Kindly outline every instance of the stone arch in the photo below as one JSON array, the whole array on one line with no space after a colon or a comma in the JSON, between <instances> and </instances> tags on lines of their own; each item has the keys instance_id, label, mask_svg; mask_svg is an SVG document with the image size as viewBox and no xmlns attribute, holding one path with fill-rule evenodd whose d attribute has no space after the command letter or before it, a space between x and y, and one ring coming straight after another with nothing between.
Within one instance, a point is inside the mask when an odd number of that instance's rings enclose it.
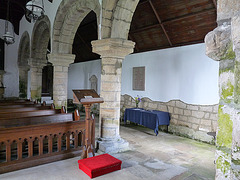
<instances>
[{"instance_id":1,"label":"stone arch","mask_svg":"<svg viewBox=\"0 0 240 180\"><path fill-rule=\"evenodd\" d=\"M116 5L113 15L112 20L111 34L111 38L117 38L124 39L128 39L128 35L132 19L133 15L139 1L140 0L131 0L133 1L125 0L119 0Z\"/></svg>"},{"instance_id":2,"label":"stone arch","mask_svg":"<svg viewBox=\"0 0 240 180\"><path fill-rule=\"evenodd\" d=\"M57 12L54 23L53 34L53 43L52 45L53 53L70 54L72 54L72 46L75 34L81 22L88 13L92 10L96 13L97 17L97 21L99 21L100 9L100 5L98 0L65 0L63 1L62 1L57 11Z\"/></svg>"},{"instance_id":3,"label":"stone arch","mask_svg":"<svg viewBox=\"0 0 240 180\"><path fill-rule=\"evenodd\" d=\"M42 71L43 67L47 65L47 51L48 45L50 38L50 22L49 17L45 16L40 20L36 21L35 25L34 26L32 36L31 57L29 60L29 64L31 67L31 99L40 101L40 100L42 93Z\"/></svg>"},{"instance_id":4,"label":"stone arch","mask_svg":"<svg viewBox=\"0 0 240 180\"><path fill-rule=\"evenodd\" d=\"M37 59L46 60L46 56L48 44L50 37L50 21L48 17L47 16L43 16L45 17L35 23L33 30L32 37L31 55L32 58Z\"/></svg>"},{"instance_id":5,"label":"stone arch","mask_svg":"<svg viewBox=\"0 0 240 180\"><path fill-rule=\"evenodd\" d=\"M28 77L28 73L29 69L28 60L30 57L30 38L28 32L25 31L22 35L20 41L18 52L18 59L19 77L19 97L22 98L26 98L27 96L27 91Z\"/></svg>"}]
</instances>

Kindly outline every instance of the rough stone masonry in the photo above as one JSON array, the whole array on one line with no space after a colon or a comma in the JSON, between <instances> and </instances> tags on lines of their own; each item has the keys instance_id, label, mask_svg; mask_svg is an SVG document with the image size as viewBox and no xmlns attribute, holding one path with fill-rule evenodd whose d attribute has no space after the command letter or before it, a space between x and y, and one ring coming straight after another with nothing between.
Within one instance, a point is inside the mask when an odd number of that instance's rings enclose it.
<instances>
[{"instance_id":1,"label":"rough stone masonry","mask_svg":"<svg viewBox=\"0 0 240 180\"><path fill-rule=\"evenodd\" d=\"M217 19L218 27L211 32L205 37L206 49L206 54L211 58L220 62L219 85L219 89L220 97L218 115L218 125L216 141L217 150L216 153L216 179L240 179L240 134L239 136L240 128L240 107L239 103L240 97L240 26L240 0L218 0Z\"/></svg>"},{"instance_id":2,"label":"rough stone masonry","mask_svg":"<svg viewBox=\"0 0 240 180\"><path fill-rule=\"evenodd\" d=\"M206 134L209 132L216 132L217 127L218 111L218 104L214 105L197 105L187 104L179 100L172 100L168 102L153 101L147 97L143 98L139 105L139 107L150 110L157 110L171 113L170 114L170 124L168 128L168 132L193 139L205 142L212 144L215 144L215 140L213 136ZM134 99L128 95L122 95L121 100L121 115L122 119L126 108L132 108L136 106Z\"/></svg>"}]
</instances>

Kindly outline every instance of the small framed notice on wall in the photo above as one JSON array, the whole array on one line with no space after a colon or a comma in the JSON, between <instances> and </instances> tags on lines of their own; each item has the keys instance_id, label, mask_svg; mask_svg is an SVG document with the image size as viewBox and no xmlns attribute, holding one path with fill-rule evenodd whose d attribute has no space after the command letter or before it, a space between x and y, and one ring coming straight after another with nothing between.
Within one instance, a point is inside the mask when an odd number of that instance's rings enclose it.
<instances>
[{"instance_id":1,"label":"small framed notice on wall","mask_svg":"<svg viewBox=\"0 0 240 180\"><path fill-rule=\"evenodd\" d=\"M144 91L145 91L145 66L143 67L133 67L133 90Z\"/></svg>"}]
</instances>

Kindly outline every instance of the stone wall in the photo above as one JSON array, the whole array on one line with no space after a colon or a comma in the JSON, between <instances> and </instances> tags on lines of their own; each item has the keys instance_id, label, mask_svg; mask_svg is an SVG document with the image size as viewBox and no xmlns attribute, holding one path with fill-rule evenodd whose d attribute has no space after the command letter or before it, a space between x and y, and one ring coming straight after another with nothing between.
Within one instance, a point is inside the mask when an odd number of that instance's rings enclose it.
<instances>
[{"instance_id":1,"label":"stone wall","mask_svg":"<svg viewBox=\"0 0 240 180\"><path fill-rule=\"evenodd\" d=\"M215 180L231 179L230 180L240 179L240 134L239 136L240 128L240 58L240 0L217 0L218 7L217 12L217 21L218 27L207 34L205 38L206 50L206 55L215 60L220 61L219 74L219 96L220 94L218 117L218 126L216 140L216 151L215 155L216 169L216 173Z\"/></svg>"},{"instance_id":2,"label":"stone wall","mask_svg":"<svg viewBox=\"0 0 240 180\"><path fill-rule=\"evenodd\" d=\"M218 105L197 105L187 104L179 100L172 100L168 102L153 101L146 97L139 103L139 107L144 109L164 111L170 113L170 126L168 127L168 131L175 134L187 137L205 142L213 144L216 142L213 136L206 134L209 132L216 132L217 128L218 110ZM132 97L128 95L121 95L121 118L123 119L124 112L126 108L131 108L136 107L136 103Z\"/></svg>"}]
</instances>

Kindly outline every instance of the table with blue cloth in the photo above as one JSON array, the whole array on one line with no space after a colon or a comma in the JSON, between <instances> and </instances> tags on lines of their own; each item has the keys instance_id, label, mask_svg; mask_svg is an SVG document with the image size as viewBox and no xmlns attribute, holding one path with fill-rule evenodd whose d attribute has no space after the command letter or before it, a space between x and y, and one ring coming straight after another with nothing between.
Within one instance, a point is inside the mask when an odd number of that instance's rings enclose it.
<instances>
[{"instance_id":1,"label":"table with blue cloth","mask_svg":"<svg viewBox=\"0 0 240 180\"><path fill-rule=\"evenodd\" d=\"M158 135L158 126L161 125L169 125L170 121L170 117L168 112L164 112L155 110L148 111L150 110L145 110L141 108L127 108L126 110L125 108L124 119L125 124L127 120L132 121L130 122L136 123L140 125L142 125L148 128L153 129L156 135Z\"/></svg>"}]
</instances>

